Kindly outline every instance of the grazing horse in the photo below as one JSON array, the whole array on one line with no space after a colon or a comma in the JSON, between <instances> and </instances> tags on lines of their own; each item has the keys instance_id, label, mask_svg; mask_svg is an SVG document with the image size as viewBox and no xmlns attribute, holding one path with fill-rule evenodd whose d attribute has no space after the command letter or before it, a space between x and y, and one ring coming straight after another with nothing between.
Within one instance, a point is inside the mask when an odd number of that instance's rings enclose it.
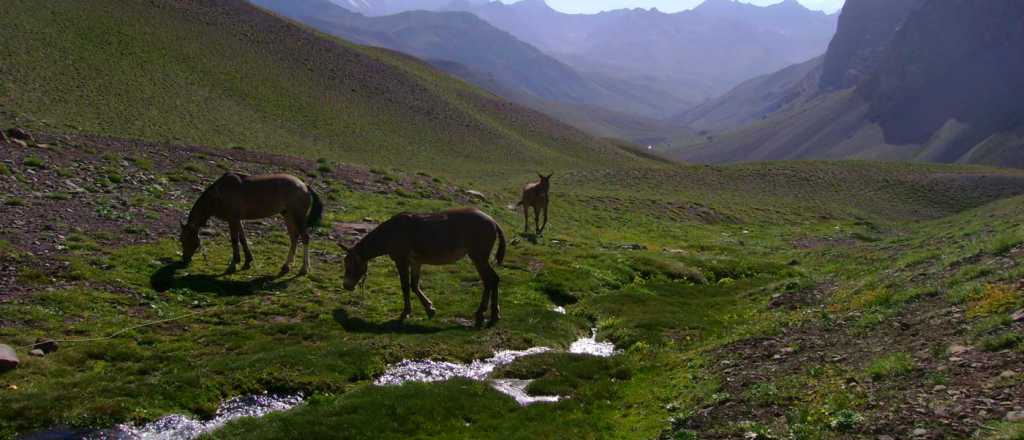
<instances>
[{"instance_id":1,"label":"grazing horse","mask_svg":"<svg viewBox=\"0 0 1024 440\"><path fill-rule=\"evenodd\" d=\"M550 186L550 180L553 174L545 176L538 173L540 181L527 184L522 191L522 197L517 206L522 206L524 215L524 234L529 233L529 209L533 208L534 211L536 235L541 235L548 221L549 192ZM540 219L541 211L543 211L543 225L540 224Z\"/></svg>"},{"instance_id":2,"label":"grazing horse","mask_svg":"<svg viewBox=\"0 0 1024 440\"><path fill-rule=\"evenodd\" d=\"M187 222L181 223L181 241L184 263L188 264L200 245L199 232L211 216L229 222L233 251L232 260L226 272L233 273L240 259L239 248L240 242L245 254L244 270L249 269L253 260L246 238L242 220L262 219L281 214L285 219L291 242L290 251L279 275L288 273L295 254L297 243L301 239L304 245L304 257L300 275L307 275L309 267L309 229L318 225L322 219L323 205L319 197L311 188L298 178L287 174L278 174L251 176L228 172L223 175L203 192L190 211Z\"/></svg>"},{"instance_id":3,"label":"grazing horse","mask_svg":"<svg viewBox=\"0 0 1024 440\"><path fill-rule=\"evenodd\" d=\"M410 290L415 293L429 318L433 318L436 312L433 305L420 288L421 265L451 265L468 255L477 269L484 286L481 302L475 314L477 327L482 325L485 310L490 303L490 325L495 324L500 318L498 299L499 276L488 262L495 243L498 242L496 261L500 266L505 258L506 242L502 228L488 215L475 208L460 208L437 213L425 214L403 213L396 215L376 228L351 248L343 247L346 251L344 288L351 292L366 277L369 261L380 256L387 255L394 261L399 274L404 300L404 308L399 320L404 321L412 314Z\"/></svg>"}]
</instances>

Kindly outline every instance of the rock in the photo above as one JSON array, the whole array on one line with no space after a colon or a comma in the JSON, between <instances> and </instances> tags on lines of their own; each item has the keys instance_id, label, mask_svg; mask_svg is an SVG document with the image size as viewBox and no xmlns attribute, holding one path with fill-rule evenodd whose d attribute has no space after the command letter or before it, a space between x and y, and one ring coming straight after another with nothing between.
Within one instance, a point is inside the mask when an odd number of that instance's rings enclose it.
<instances>
[{"instance_id":1,"label":"rock","mask_svg":"<svg viewBox=\"0 0 1024 440\"><path fill-rule=\"evenodd\" d=\"M20 362L14 350L9 346L0 344L0 372L8 371L17 367Z\"/></svg>"},{"instance_id":2,"label":"rock","mask_svg":"<svg viewBox=\"0 0 1024 440\"><path fill-rule=\"evenodd\" d=\"M1000 378L1002 378L1006 379L1015 377L1018 373L1016 371L1010 370L1005 370L1007 371L1003 371L1000 375Z\"/></svg>"},{"instance_id":3,"label":"rock","mask_svg":"<svg viewBox=\"0 0 1024 440\"><path fill-rule=\"evenodd\" d=\"M35 143L34 138L31 133L24 129L20 128L11 128L7 133L10 138L23 141Z\"/></svg>"},{"instance_id":4,"label":"rock","mask_svg":"<svg viewBox=\"0 0 1024 440\"><path fill-rule=\"evenodd\" d=\"M877 437L877 440L895 440L894 437L887 435L881 435Z\"/></svg>"},{"instance_id":5,"label":"rock","mask_svg":"<svg viewBox=\"0 0 1024 440\"><path fill-rule=\"evenodd\" d=\"M55 353L59 348L57 342L51 339L42 338L38 338L33 348L41 349L45 354Z\"/></svg>"},{"instance_id":6,"label":"rock","mask_svg":"<svg viewBox=\"0 0 1024 440\"><path fill-rule=\"evenodd\" d=\"M47 354L42 350L37 348L38 349L34 349L29 352L30 355L36 357L43 357Z\"/></svg>"},{"instance_id":7,"label":"rock","mask_svg":"<svg viewBox=\"0 0 1024 440\"><path fill-rule=\"evenodd\" d=\"M971 347L964 346L960 345L953 345L948 348L948 353L952 355L959 355L971 350Z\"/></svg>"},{"instance_id":8,"label":"rock","mask_svg":"<svg viewBox=\"0 0 1024 440\"><path fill-rule=\"evenodd\" d=\"M17 385L13 384L9 384L11 385L8 385L7 389L11 391L17 391L18 389Z\"/></svg>"},{"instance_id":9,"label":"rock","mask_svg":"<svg viewBox=\"0 0 1024 440\"><path fill-rule=\"evenodd\" d=\"M464 193L480 201L487 201L487 199L485 195L481 192L474 190L465 190Z\"/></svg>"},{"instance_id":10,"label":"rock","mask_svg":"<svg viewBox=\"0 0 1024 440\"><path fill-rule=\"evenodd\" d=\"M1006 416L1006 420L1009 422L1024 422L1024 411L1011 411Z\"/></svg>"},{"instance_id":11,"label":"rock","mask_svg":"<svg viewBox=\"0 0 1024 440\"><path fill-rule=\"evenodd\" d=\"M912 435L916 437L922 437L927 435L928 434L928 430L922 428L918 428L914 430L913 429Z\"/></svg>"},{"instance_id":12,"label":"rock","mask_svg":"<svg viewBox=\"0 0 1024 440\"><path fill-rule=\"evenodd\" d=\"M626 250L634 250L638 251L640 250L644 250L648 249L644 245L640 244L625 244L620 246L621 249Z\"/></svg>"},{"instance_id":13,"label":"rock","mask_svg":"<svg viewBox=\"0 0 1024 440\"><path fill-rule=\"evenodd\" d=\"M1011 320L1015 322L1024 322L1024 309L1022 309L1015 312L1011 315Z\"/></svg>"},{"instance_id":14,"label":"rock","mask_svg":"<svg viewBox=\"0 0 1024 440\"><path fill-rule=\"evenodd\" d=\"M944 391L948 388L946 386L942 385L937 385L933 388L933 392L939 392Z\"/></svg>"},{"instance_id":15,"label":"rock","mask_svg":"<svg viewBox=\"0 0 1024 440\"><path fill-rule=\"evenodd\" d=\"M1 130L0 131L0 141L7 142L9 141L7 134Z\"/></svg>"}]
</instances>

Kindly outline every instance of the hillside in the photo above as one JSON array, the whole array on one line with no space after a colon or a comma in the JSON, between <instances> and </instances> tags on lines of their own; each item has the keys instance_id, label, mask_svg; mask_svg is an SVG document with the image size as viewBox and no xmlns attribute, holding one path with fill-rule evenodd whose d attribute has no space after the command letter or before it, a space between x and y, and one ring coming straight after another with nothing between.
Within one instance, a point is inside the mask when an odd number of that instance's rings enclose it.
<instances>
[{"instance_id":1,"label":"hillside","mask_svg":"<svg viewBox=\"0 0 1024 440\"><path fill-rule=\"evenodd\" d=\"M584 164L600 165L635 161L615 147L592 138L549 117L508 102L445 75L419 61L389 51L355 46L289 23L238 0L189 2L104 0L91 3L18 1L5 2L5 18L0 33L0 103L5 125L19 124L51 130L259 149L377 165L494 178L499 177L473 167L477 163L502 161L509 174L530 175L537 169L556 169Z\"/></svg>"},{"instance_id":2,"label":"hillside","mask_svg":"<svg viewBox=\"0 0 1024 440\"><path fill-rule=\"evenodd\" d=\"M979 7L963 2L876 2L861 0L848 2L838 32L825 58L821 73L814 72L775 95L806 97L794 104L785 106L744 127L722 125L727 130L693 146L670 153L681 159L705 162L818 158L871 158L976 163L1012 166L1024 165L1019 132L1024 126L1021 87L1024 69L1020 20L1024 15L1024 8L1017 2L991 2ZM714 105L730 110L718 119L738 121L759 109L762 96L758 90L738 88ZM786 70L764 80L788 77ZM908 14L904 19L896 19L901 12Z\"/></svg>"}]
</instances>

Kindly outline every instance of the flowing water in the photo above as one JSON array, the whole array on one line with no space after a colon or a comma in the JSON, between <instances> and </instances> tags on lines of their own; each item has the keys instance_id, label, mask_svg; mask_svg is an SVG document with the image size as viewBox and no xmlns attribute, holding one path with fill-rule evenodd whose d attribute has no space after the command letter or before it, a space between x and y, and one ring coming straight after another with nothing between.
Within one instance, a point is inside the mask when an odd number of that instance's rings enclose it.
<instances>
[{"instance_id":1,"label":"flowing water","mask_svg":"<svg viewBox=\"0 0 1024 440\"><path fill-rule=\"evenodd\" d=\"M304 401L303 395L265 395L236 397L223 403L211 420L199 420L180 415L171 415L142 426L125 424L106 430L88 433L77 431L56 429L27 436L24 439L62 439L123 440L191 440L203 434L211 432L234 420L245 417L261 417L274 412L290 410ZM437 382L457 378L464 378L486 382L496 390L513 398L521 405L558 402L563 396L531 396L525 390L532 381L516 379L495 379L489 378L497 368L510 364L519 358L554 351L547 347L535 347L525 350L505 350L496 352L492 357L465 364L427 360L406 360L393 365L373 382L377 386L394 386L409 382ZM569 353L608 357L617 353L613 343L596 341L596 328L589 337L579 339L570 344Z\"/></svg>"},{"instance_id":2,"label":"flowing water","mask_svg":"<svg viewBox=\"0 0 1024 440\"><path fill-rule=\"evenodd\" d=\"M464 378L480 381L485 381L496 390L513 398L521 405L557 402L562 396L530 396L525 390L531 381L514 379L491 379L490 377L497 368L509 364L522 357L554 351L547 347L535 347L525 350L506 350L497 352L490 358L473 361L467 364L428 360L405 360L391 366L373 383L383 386L394 386L409 382L437 382L457 378ZM609 358L617 352L612 342L597 342L595 328L589 337L578 339L571 344L568 352Z\"/></svg>"}]
</instances>

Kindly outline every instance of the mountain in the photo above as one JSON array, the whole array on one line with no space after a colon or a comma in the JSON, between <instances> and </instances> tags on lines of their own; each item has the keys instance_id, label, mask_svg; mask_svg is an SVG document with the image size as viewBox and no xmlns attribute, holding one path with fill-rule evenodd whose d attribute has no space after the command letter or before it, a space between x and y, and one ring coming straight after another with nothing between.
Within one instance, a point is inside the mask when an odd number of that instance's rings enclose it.
<instances>
[{"instance_id":1,"label":"mountain","mask_svg":"<svg viewBox=\"0 0 1024 440\"><path fill-rule=\"evenodd\" d=\"M822 158L873 158L977 163L1024 167L1024 59L1019 55L1024 52L1024 4L1010 0L998 0L981 3L964 0L886 1L850 0L844 9L837 34L819 72L811 72L782 96L804 96L792 104L778 101L780 109L749 126L714 136L701 144L673 151L675 157L693 161L714 162L749 160ZM729 100L744 111L734 111L726 119L737 120L754 106L742 107L739 95L750 101L757 92L735 90ZM806 92L807 84L817 81L817 90Z\"/></svg>"},{"instance_id":2,"label":"mountain","mask_svg":"<svg viewBox=\"0 0 1024 440\"><path fill-rule=\"evenodd\" d=\"M669 14L657 10L625 9L593 14L565 14L552 9L542 0L525 0L509 5L497 2L474 6L453 4L450 8L470 11L487 21L565 62L585 74L595 73L609 77L645 83L695 101L717 96L743 81L821 55L836 30L836 16L808 10L794 0L766 7L760 7L728 0L709 0L692 10Z\"/></svg>"},{"instance_id":3,"label":"mountain","mask_svg":"<svg viewBox=\"0 0 1024 440\"><path fill-rule=\"evenodd\" d=\"M425 11L437 10L447 6L453 1L451 0L328 0L333 3L354 12L369 16L380 16L396 14L409 11ZM485 4L490 0L459 0L472 4Z\"/></svg>"},{"instance_id":4,"label":"mountain","mask_svg":"<svg viewBox=\"0 0 1024 440\"><path fill-rule=\"evenodd\" d=\"M461 64L465 68L452 70L456 75L505 97L522 102L528 99L603 108L622 113L647 116L663 114L685 108L688 104L669 99L656 91L646 91L644 86L584 77L568 66L469 13L414 11L379 17L367 17L336 6L324 0L253 0L254 4L267 8L331 34L361 44L383 47L410 54L437 65ZM481 77L490 78L498 87L477 80Z\"/></svg>"},{"instance_id":5,"label":"mountain","mask_svg":"<svg viewBox=\"0 0 1024 440\"><path fill-rule=\"evenodd\" d=\"M422 171L498 178L494 173L481 171L477 164L501 161L510 173L572 166L627 163L634 159L615 145L592 137L544 115L512 103L453 78L416 59L392 51L353 45L279 18L241 0L99 0L87 2L43 2L20 0L5 2L5 16L18 17L0 27L0 122L45 130L274 151L386 167L414 167Z\"/></svg>"}]
</instances>

